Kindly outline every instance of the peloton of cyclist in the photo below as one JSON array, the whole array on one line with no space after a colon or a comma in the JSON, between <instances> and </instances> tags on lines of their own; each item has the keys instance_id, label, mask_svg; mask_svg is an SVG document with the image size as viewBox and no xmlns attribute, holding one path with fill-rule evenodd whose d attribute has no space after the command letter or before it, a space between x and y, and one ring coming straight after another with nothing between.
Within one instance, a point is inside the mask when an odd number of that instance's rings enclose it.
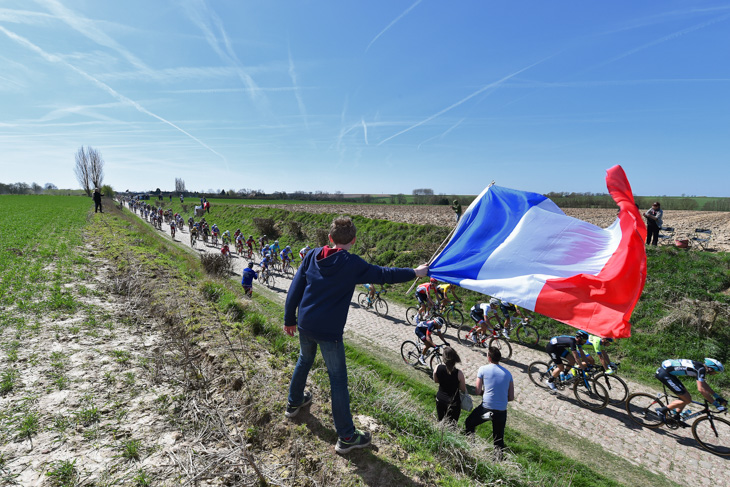
<instances>
[{"instance_id":1,"label":"peloton of cyclist","mask_svg":"<svg viewBox=\"0 0 730 487\"><path fill-rule=\"evenodd\" d=\"M306 255L311 249L309 245L307 245L299 251L299 255L301 260L303 260Z\"/></svg>"},{"instance_id":2,"label":"peloton of cyclist","mask_svg":"<svg viewBox=\"0 0 730 487\"><path fill-rule=\"evenodd\" d=\"M590 335L587 342L585 343L584 347L592 347L593 350L598 356L602 365L606 375L612 375L615 371L615 364L611 363L607 350L603 347L608 347L613 342L613 338L604 338L594 335ZM590 353L585 353L586 357L586 362L593 364L596 362Z\"/></svg>"},{"instance_id":3,"label":"peloton of cyclist","mask_svg":"<svg viewBox=\"0 0 730 487\"><path fill-rule=\"evenodd\" d=\"M655 378L677 395L677 399L669 403L666 407L659 408L655 411L664 422L667 414L671 410L675 420L679 421L682 426L687 427L686 423L680 422L680 413L691 401L691 396L687 390L678 378L684 376L696 378L698 390L707 401L712 403L720 412L726 409L727 401L710 387L705 380L706 376L715 374L724 371L724 366L717 360L710 358L705 358L703 362L685 359L664 360L656 372Z\"/></svg>"},{"instance_id":4,"label":"peloton of cyclist","mask_svg":"<svg viewBox=\"0 0 730 487\"><path fill-rule=\"evenodd\" d=\"M425 359L429 348L436 346L431 337L432 333L438 336L445 342L443 335L440 330L444 326L445 322L443 318L437 317L432 320L419 320L418 316L416 317L417 323L415 329L415 333L424 345L421 356L418 357L419 364L426 365ZM444 344L448 346L448 342Z\"/></svg>"},{"instance_id":5,"label":"peloton of cyclist","mask_svg":"<svg viewBox=\"0 0 730 487\"><path fill-rule=\"evenodd\" d=\"M492 334L487 325L491 322L492 317L499 322L499 318L497 312L499 301L497 298L491 298L489 303L484 302L475 304L470 310L470 317L480 328L481 333L485 335ZM472 340L477 344L479 340L476 333L472 336Z\"/></svg>"},{"instance_id":6,"label":"peloton of cyclist","mask_svg":"<svg viewBox=\"0 0 730 487\"><path fill-rule=\"evenodd\" d=\"M546 347L546 351L550 356L552 362L556 365L547 381L547 386L554 392L557 388L554 382L560 375L561 380L567 380L571 378L570 375L563 375L565 368L564 360L568 363L568 371L577 363L581 369L585 369L587 365L582 347L588 339L589 334L582 330L578 330L574 336L566 335L557 336L550 339Z\"/></svg>"},{"instance_id":7,"label":"peloton of cyclist","mask_svg":"<svg viewBox=\"0 0 730 487\"><path fill-rule=\"evenodd\" d=\"M434 304L431 295L432 290L435 294L435 288L438 282L435 278L430 278L429 282L420 284L416 289L415 296L419 303L420 304L418 312L418 316L422 317L426 316L426 309L433 308Z\"/></svg>"}]
</instances>

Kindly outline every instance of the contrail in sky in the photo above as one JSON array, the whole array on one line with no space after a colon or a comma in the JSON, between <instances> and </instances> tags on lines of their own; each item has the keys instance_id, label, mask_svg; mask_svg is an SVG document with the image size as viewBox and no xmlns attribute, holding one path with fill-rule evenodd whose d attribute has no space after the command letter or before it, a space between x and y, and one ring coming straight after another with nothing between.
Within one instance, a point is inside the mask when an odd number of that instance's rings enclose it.
<instances>
[{"instance_id":1,"label":"contrail in sky","mask_svg":"<svg viewBox=\"0 0 730 487\"><path fill-rule=\"evenodd\" d=\"M391 140L396 137L431 121L445 113L461 105L467 101L489 89L497 87L506 81L533 67L542 63L551 57L549 57L541 60L519 70L481 88L446 108L407 128L385 139L377 144L379 146Z\"/></svg>"},{"instance_id":2,"label":"contrail in sky","mask_svg":"<svg viewBox=\"0 0 730 487\"><path fill-rule=\"evenodd\" d=\"M12 40L32 50L50 62L61 63L96 85L118 100L133 107L140 112L156 119L172 127L190 138L222 159L228 167L227 158L191 134L180 127L148 110L135 101L119 93L109 86L80 69L74 66L56 55L48 53L28 40L0 26L0 32L2 32Z\"/></svg>"},{"instance_id":3,"label":"contrail in sky","mask_svg":"<svg viewBox=\"0 0 730 487\"><path fill-rule=\"evenodd\" d=\"M365 52L367 52L371 46L375 43L377 39L381 36L388 30L396 23L405 16L409 13L417 6L422 2L422 0L418 0L413 4L395 19L379 33L373 38L366 48Z\"/></svg>"}]
</instances>

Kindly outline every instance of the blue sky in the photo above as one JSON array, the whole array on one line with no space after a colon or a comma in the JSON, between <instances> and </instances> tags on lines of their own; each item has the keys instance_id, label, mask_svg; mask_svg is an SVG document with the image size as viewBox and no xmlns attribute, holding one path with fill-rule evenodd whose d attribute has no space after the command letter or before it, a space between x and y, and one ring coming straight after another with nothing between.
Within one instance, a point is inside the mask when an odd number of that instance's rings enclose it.
<instances>
[{"instance_id":1,"label":"blue sky","mask_svg":"<svg viewBox=\"0 0 730 487\"><path fill-rule=\"evenodd\" d=\"M177 176L192 190L253 188L268 191L319 191L353 193L409 193L417 187L448 194L478 194L492 179L501 186L544 193L550 191L605 192L605 169L621 163L636 194L730 196L730 4L726 1L613 1L375 0L363 1L123 0L0 0L0 182L53 183L60 187L79 187L73 175L74 156L80 145L96 147L105 159L105 181L117 190L153 188L172 189Z\"/></svg>"}]
</instances>

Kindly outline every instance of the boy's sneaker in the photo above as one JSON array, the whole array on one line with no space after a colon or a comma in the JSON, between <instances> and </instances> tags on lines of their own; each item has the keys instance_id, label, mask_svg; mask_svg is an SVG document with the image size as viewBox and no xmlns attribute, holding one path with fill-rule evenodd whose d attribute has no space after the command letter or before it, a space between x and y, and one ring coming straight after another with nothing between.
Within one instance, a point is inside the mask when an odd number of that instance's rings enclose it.
<instances>
[{"instance_id":1,"label":"boy's sneaker","mask_svg":"<svg viewBox=\"0 0 730 487\"><path fill-rule=\"evenodd\" d=\"M346 440L341 438L338 439L335 449L337 453L341 454L346 453L354 449L365 448L371 444L371 434L368 432L364 432L356 429L354 435L350 438Z\"/></svg>"},{"instance_id":2,"label":"boy's sneaker","mask_svg":"<svg viewBox=\"0 0 730 487\"><path fill-rule=\"evenodd\" d=\"M291 418L297 415L300 409L308 405L312 402L312 393L308 391L304 391L304 397L303 401L300 405L296 406L289 404L286 409L285 415L287 418Z\"/></svg>"}]
</instances>

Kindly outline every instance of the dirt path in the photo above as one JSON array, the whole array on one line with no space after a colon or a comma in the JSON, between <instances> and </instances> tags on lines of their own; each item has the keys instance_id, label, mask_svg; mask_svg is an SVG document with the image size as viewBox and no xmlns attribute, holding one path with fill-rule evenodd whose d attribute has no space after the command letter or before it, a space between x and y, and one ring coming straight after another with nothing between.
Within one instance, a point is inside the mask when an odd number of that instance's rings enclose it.
<instances>
[{"instance_id":1,"label":"dirt path","mask_svg":"<svg viewBox=\"0 0 730 487\"><path fill-rule=\"evenodd\" d=\"M598 412L591 412L578 404L571 390L554 396L534 385L527 374L527 365L536 360L544 361L549 357L544 353L513 343L513 356L503 364L512 372L515 381L516 399L512 406L554 426L598 444L605 450L653 472L663 475L680 484L686 484L688 479L699 486L716 486L718 478L724 478L730 467L730 459L713 455L701 448L694 440L689 429L672 431L664 429L654 430L639 428L631 421L623 407L610 407ZM345 332L392 351L393 362L401 363L400 346L403 341L415 339L412 327L405 322L405 307L389 302L389 316L382 318L356 304L356 296L361 291L356 289ZM469 385L473 385L478 368L487 362L486 355L482 350L463 347L458 342L453 329L447 332L448 341L456 348L462 360L461 367L465 374ZM289 280L277 275L276 284L271 291L256 284L254 290L283 303L290 284ZM244 259L234 254L233 261L235 272L240 276L245 264ZM189 247L189 235L186 230L176 235L175 242ZM641 391L651 392L644 386L629 382L629 393ZM196 252L219 252L219 249L199 243ZM169 228L163 225L163 233L170 238Z\"/></svg>"}]
</instances>

